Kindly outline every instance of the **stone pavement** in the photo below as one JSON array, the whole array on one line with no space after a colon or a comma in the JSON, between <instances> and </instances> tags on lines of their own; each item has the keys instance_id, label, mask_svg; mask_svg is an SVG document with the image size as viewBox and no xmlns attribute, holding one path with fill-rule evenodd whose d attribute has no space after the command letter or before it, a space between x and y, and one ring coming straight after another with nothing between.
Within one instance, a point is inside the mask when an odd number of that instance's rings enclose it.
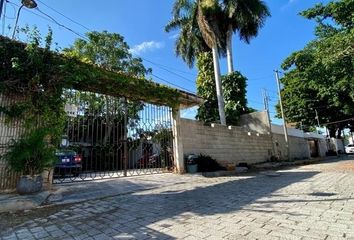
<instances>
[{"instance_id":1,"label":"stone pavement","mask_svg":"<svg viewBox=\"0 0 354 240\"><path fill-rule=\"evenodd\" d=\"M0 215L0 239L161 239L328 239L354 239L354 160L335 161L278 171L279 175L262 173L246 174L239 176L208 178L200 176L180 176L174 185L176 175L169 174L150 176L152 180L159 176L159 182L168 182L154 187L144 188L121 195L58 206L50 206L37 210L21 213Z\"/></svg>"}]
</instances>

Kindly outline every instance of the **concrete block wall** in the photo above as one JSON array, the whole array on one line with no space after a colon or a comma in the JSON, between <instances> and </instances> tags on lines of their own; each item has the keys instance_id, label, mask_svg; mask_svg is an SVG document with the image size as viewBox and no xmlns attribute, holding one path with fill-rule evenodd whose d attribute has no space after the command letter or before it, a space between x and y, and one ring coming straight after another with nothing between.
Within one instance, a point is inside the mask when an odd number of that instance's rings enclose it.
<instances>
[{"instance_id":1,"label":"concrete block wall","mask_svg":"<svg viewBox=\"0 0 354 240\"><path fill-rule=\"evenodd\" d=\"M289 136L288 137L290 149L290 157L292 160L297 159L305 159L310 158L310 150L309 145L307 141L307 139L299 137ZM279 159L285 159L287 152L284 136L283 134L274 134L273 132L273 137L275 144L276 157L277 156L281 158Z\"/></svg>"},{"instance_id":2,"label":"concrete block wall","mask_svg":"<svg viewBox=\"0 0 354 240\"><path fill-rule=\"evenodd\" d=\"M216 125L214 127L202 125L203 123L193 120L181 119L181 136L184 152L184 154L200 154L200 153L209 155L215 159L221 164L225 166L228 164L236 164L243 162L250 164L266 161L270 159L272 146L270 135L246 131L244 128L232 126L231 130L227 126Z\"/></svg>"},{"instance_id":3,"label":"concrete block wall","mask_svg":"<svg viewBox=\"0 0 354 240\"><path fill-rule=\"evenodd\" d=\"M318 139L319 155L319 157L325 157L328 150L327 147L327 141L324 139Z\"/></svg>"}]
</instances>

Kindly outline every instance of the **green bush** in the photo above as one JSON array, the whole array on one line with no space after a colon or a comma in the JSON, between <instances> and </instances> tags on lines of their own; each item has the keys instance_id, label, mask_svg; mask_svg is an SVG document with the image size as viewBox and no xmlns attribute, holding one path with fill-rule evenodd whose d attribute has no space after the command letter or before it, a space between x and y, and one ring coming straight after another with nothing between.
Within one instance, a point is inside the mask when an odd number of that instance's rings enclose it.
<instances>
[{"instance_id":1,"label":"green bush","mask_svg":"<svg viewBox=\"0 0 354 240\"><path fill-rule=\"evenodd\" d=\"M201 172L211 172L221 170L225 170L225 168L220 165L217 161L210 156L206 155L200 154L197 159L198 167L198 171Z\"/></svg>"},{"instance_id":2,"label":"green bush","mask_svg":"<svg viewBox=\"0 0 354 240\"><path fill-rule=\"evenodd\" d=\"M7 152L3 155L3 159L7 162L9 166L13 171L22 173L24 175L29 175L33 176L37 174L41 174L45 168L54 166L56 159L55 152L55 148L48 143L48 130L44 129L37 129L30 132L26 135L17 140L13 140Z\"/></svg>"}]
</instances>

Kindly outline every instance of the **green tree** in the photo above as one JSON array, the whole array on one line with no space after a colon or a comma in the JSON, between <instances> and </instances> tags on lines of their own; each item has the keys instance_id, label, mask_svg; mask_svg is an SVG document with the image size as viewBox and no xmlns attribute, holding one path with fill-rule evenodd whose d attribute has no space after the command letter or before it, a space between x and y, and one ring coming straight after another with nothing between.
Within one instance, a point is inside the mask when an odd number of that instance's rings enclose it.
<instances>
[{"instance_id":1,"label":"green tree","mask_svg":"<svg viewBox=\"0 0 354 240\"><path fill-rule=\"evenodd\" d=\"M151 72L151 69L146 69L142 63L142 58L134 58L130 52L128 44L124 41L124 37L116 33L110 33L106 31L100 32L94 31L86 33L87 40L77 39L71 47L64 49L64 53L68 55L78 57L83 61L98 65L103 68L111 71L122 72L139 77L144 77L146 74Z\"/></svg>"},{"instance_id":2,"label":"green tree","mask_svg":"<svg viewBox=\"0 0 354 240\"><path fill-rule=\"evenodd\" d=\"M333 1L326 5L319 4L312 8L301 13L301 15L309 19L314 19L317 21L316 32L316 39L308 44L305 48L290 55L282 64L282 68L287 71L281 81L285 85L282 94L284 100L285 116L291 121L304 124L311 127L317 125L316 110L319 116L320 123L334 122L353 117L354 111L354 31L352 18L354 18L354 0L343 0L341 1ZM327 125L331 137L340 137L342 129L348 127L348 122Z\"/></svg>"},{"instance_id":3,"label":"green tree","mask_svg":"<svg viewBox=\"0 0 354 240\"><path fill-rule=\"evenodd\" d=\"M201 33L196 19L197 17L197 5L192 1L186 2L182 0L180 1L176 1L173 7L172 13L173 17L170 21L165 27L165 31L168 32L179 30L176 40L175 45L175 51L176 55L182 58L185 63L191 68L193 67L196 59L199 54L210 50L206 44L203 38Z\"/></svg>"},{"instance_id":4,"label":"green tree","mask_svg":"<svg viewBox=\"0 0 354 240\"><path fill-rule=\"evenodd\" d=\"M205 52L198 55L197 63L198 73L196 84L197 84L197 95L203 97L204 101L199 107L197 112L196 119L200 120L206 123L216 122L218 118L218 107L216 93L216 89L215 82L213 78L214 74L213 69L213 64L212 57L210 52Z\"/></svg>"},{"instance_id":5,"label":"green tree","mask_svg":"<svg viewBox=\"0 0 354 240\"><path fill-rule=\"evenodd\" d=\"M238 33L240 39L248 43L253 37L257 36L260 29L264 24L265 19L271 15L267 6L263 1L259 0L223 0L223 4L224 20L222 23L225 25L224 28L226 32L225 36L228 71L231 74L234 70L233 65L232 42L232 38L234 33Z\"/></svg>"},{"instance_id":6,"label":"green tree","mask_svg":"<svg viewBox=\"0 0 354 240\"><path fill-rule=\"evenodd\" d=\"M121 72L138 77L142 77L151 72L151 69L146 69L142 63L142 59L133 57L131 53L128 44L124 41L124 37L116 33L110 33L106 31L100 32L86 32L87 40L77 39L70 48L64 49L64 53L67 55L76 57L85 62L95 64L110 71ZM90 106L81 106L87 108L87 112L94 111L99 115L100 114L106 118L106 122L114 122L115 118L121 118L127 114L130 126L134 126L139 119L137 112L143 108L143 104L139 102L134 102L122 100L123 101L115 101L112 97L100 95L93 93L74 93L80 95L80 99L86 99ZM113 127L109 124L106 131L104 142L108 141ZM119 117L117 113L111 114L119 109ZM68 98L73 98L69 96L72 93L67 93Z\"/></svg>"},{"instance_id":7,"label":"green tree","mask_svg":"<svg viewBox=\"0 0 354 240\"><path fill-rule=\"evenodd\" d=\"M198 69L197 86L197 92L205 101L199 107L196 118L206 123L215 122L218 118L218 108L215 87L215 81L213 81L213 75L214 75L212 66L213 62L211 52L204 52L206 53L199 54L197 64ZM246 91L246 78L241 73L237 71L222 77L222 83L224 91L226 120L228 124L236 125L239 119L240 115L251 111L247 108Z\"/></svg>"},{"instance_id":8,"label":"green tree","mask_svg":"<svg viewBox=\"0 0 354 240\"><path fill-rule=\"evenodd\" d=\"M196 56L195 53L198 53L200 49L198 46L194 50L190 47L194 47L203 39L205 44L212 50L213 56L213 63L215 80L218 102L219 115L221 124L225 125L226 124L223 94L221 82L221 76L219 62L219 52L222 47L222 39L221 35L222 33L219 28L222 16L222 12L219 4L217 0L176 0L172 11L173 19L167 24L166 29L168 31L172 29L181 29L181 34L176 42L177 50L184 50L177 53L182 54L187 57L182 59L187 59L187 63L191 66L191 64L194 60ZM186 33L194 34L189 36L184 34ZM181 43L184 47L180 48Z\"/></svg>"}]
</instances>

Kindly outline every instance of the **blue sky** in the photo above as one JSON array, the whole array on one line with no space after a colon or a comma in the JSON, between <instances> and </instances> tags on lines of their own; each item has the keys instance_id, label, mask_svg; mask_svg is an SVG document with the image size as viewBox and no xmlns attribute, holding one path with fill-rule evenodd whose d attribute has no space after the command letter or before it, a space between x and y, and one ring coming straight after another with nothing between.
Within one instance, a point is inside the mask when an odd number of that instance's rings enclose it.
<instances>
[{"instance_id":1,"label":"blue sky","mask_svg":"<svg viewBox=\"0 0 354 240\"><path fill-rule=\"evenodd\" d=\"M170 19L173 0L105 0L99 1L75 0L37 0L39 9L52 17L58 22L81 34L85 33L87 29L70 21L46 6L47 5L78 22L91 30L115 32L123 35L135 54L149 61L144 61L145 67L151 67L155 76L160 78L153 77L155 81L169 85L160 79L162 79L195 93L196 69L189 69L183 61L176 57L174 50L175 33L164 33L164 26ZM305 19L297 13L308 8L319 2L327 3L327 0L265 0L269 7L272 15L267 21L257 38L253 39L249 45L242 43L235 35L233 44L235 69L240 71L249 79L247 88L249 105L256 109L263 110L261 89L266 88L270 96L271 116L275 114L274 106L277 101L276 85L273 70L279 68L283 60L292 52L301 49L313 38L314 22ZM78 36L50 21L35 9L23 9L19 21L20 27L26 24L38 26L42 33L46 33L49 25L54 30L54 41L62 47L70 45ZM20 5L20 0L9 0L6 9L5 27L4 34L9 36L11 32L7 28L8 24L13 26L15 13L18 7L13 4ZM221 59L222 72L226 73L226 59ZM194 117L194 111L186 111L183 116ZM274 122L279 123L279 120L274 119ZM2 18L1 27L4 23Z\"/></svg>"}]
</instances>

